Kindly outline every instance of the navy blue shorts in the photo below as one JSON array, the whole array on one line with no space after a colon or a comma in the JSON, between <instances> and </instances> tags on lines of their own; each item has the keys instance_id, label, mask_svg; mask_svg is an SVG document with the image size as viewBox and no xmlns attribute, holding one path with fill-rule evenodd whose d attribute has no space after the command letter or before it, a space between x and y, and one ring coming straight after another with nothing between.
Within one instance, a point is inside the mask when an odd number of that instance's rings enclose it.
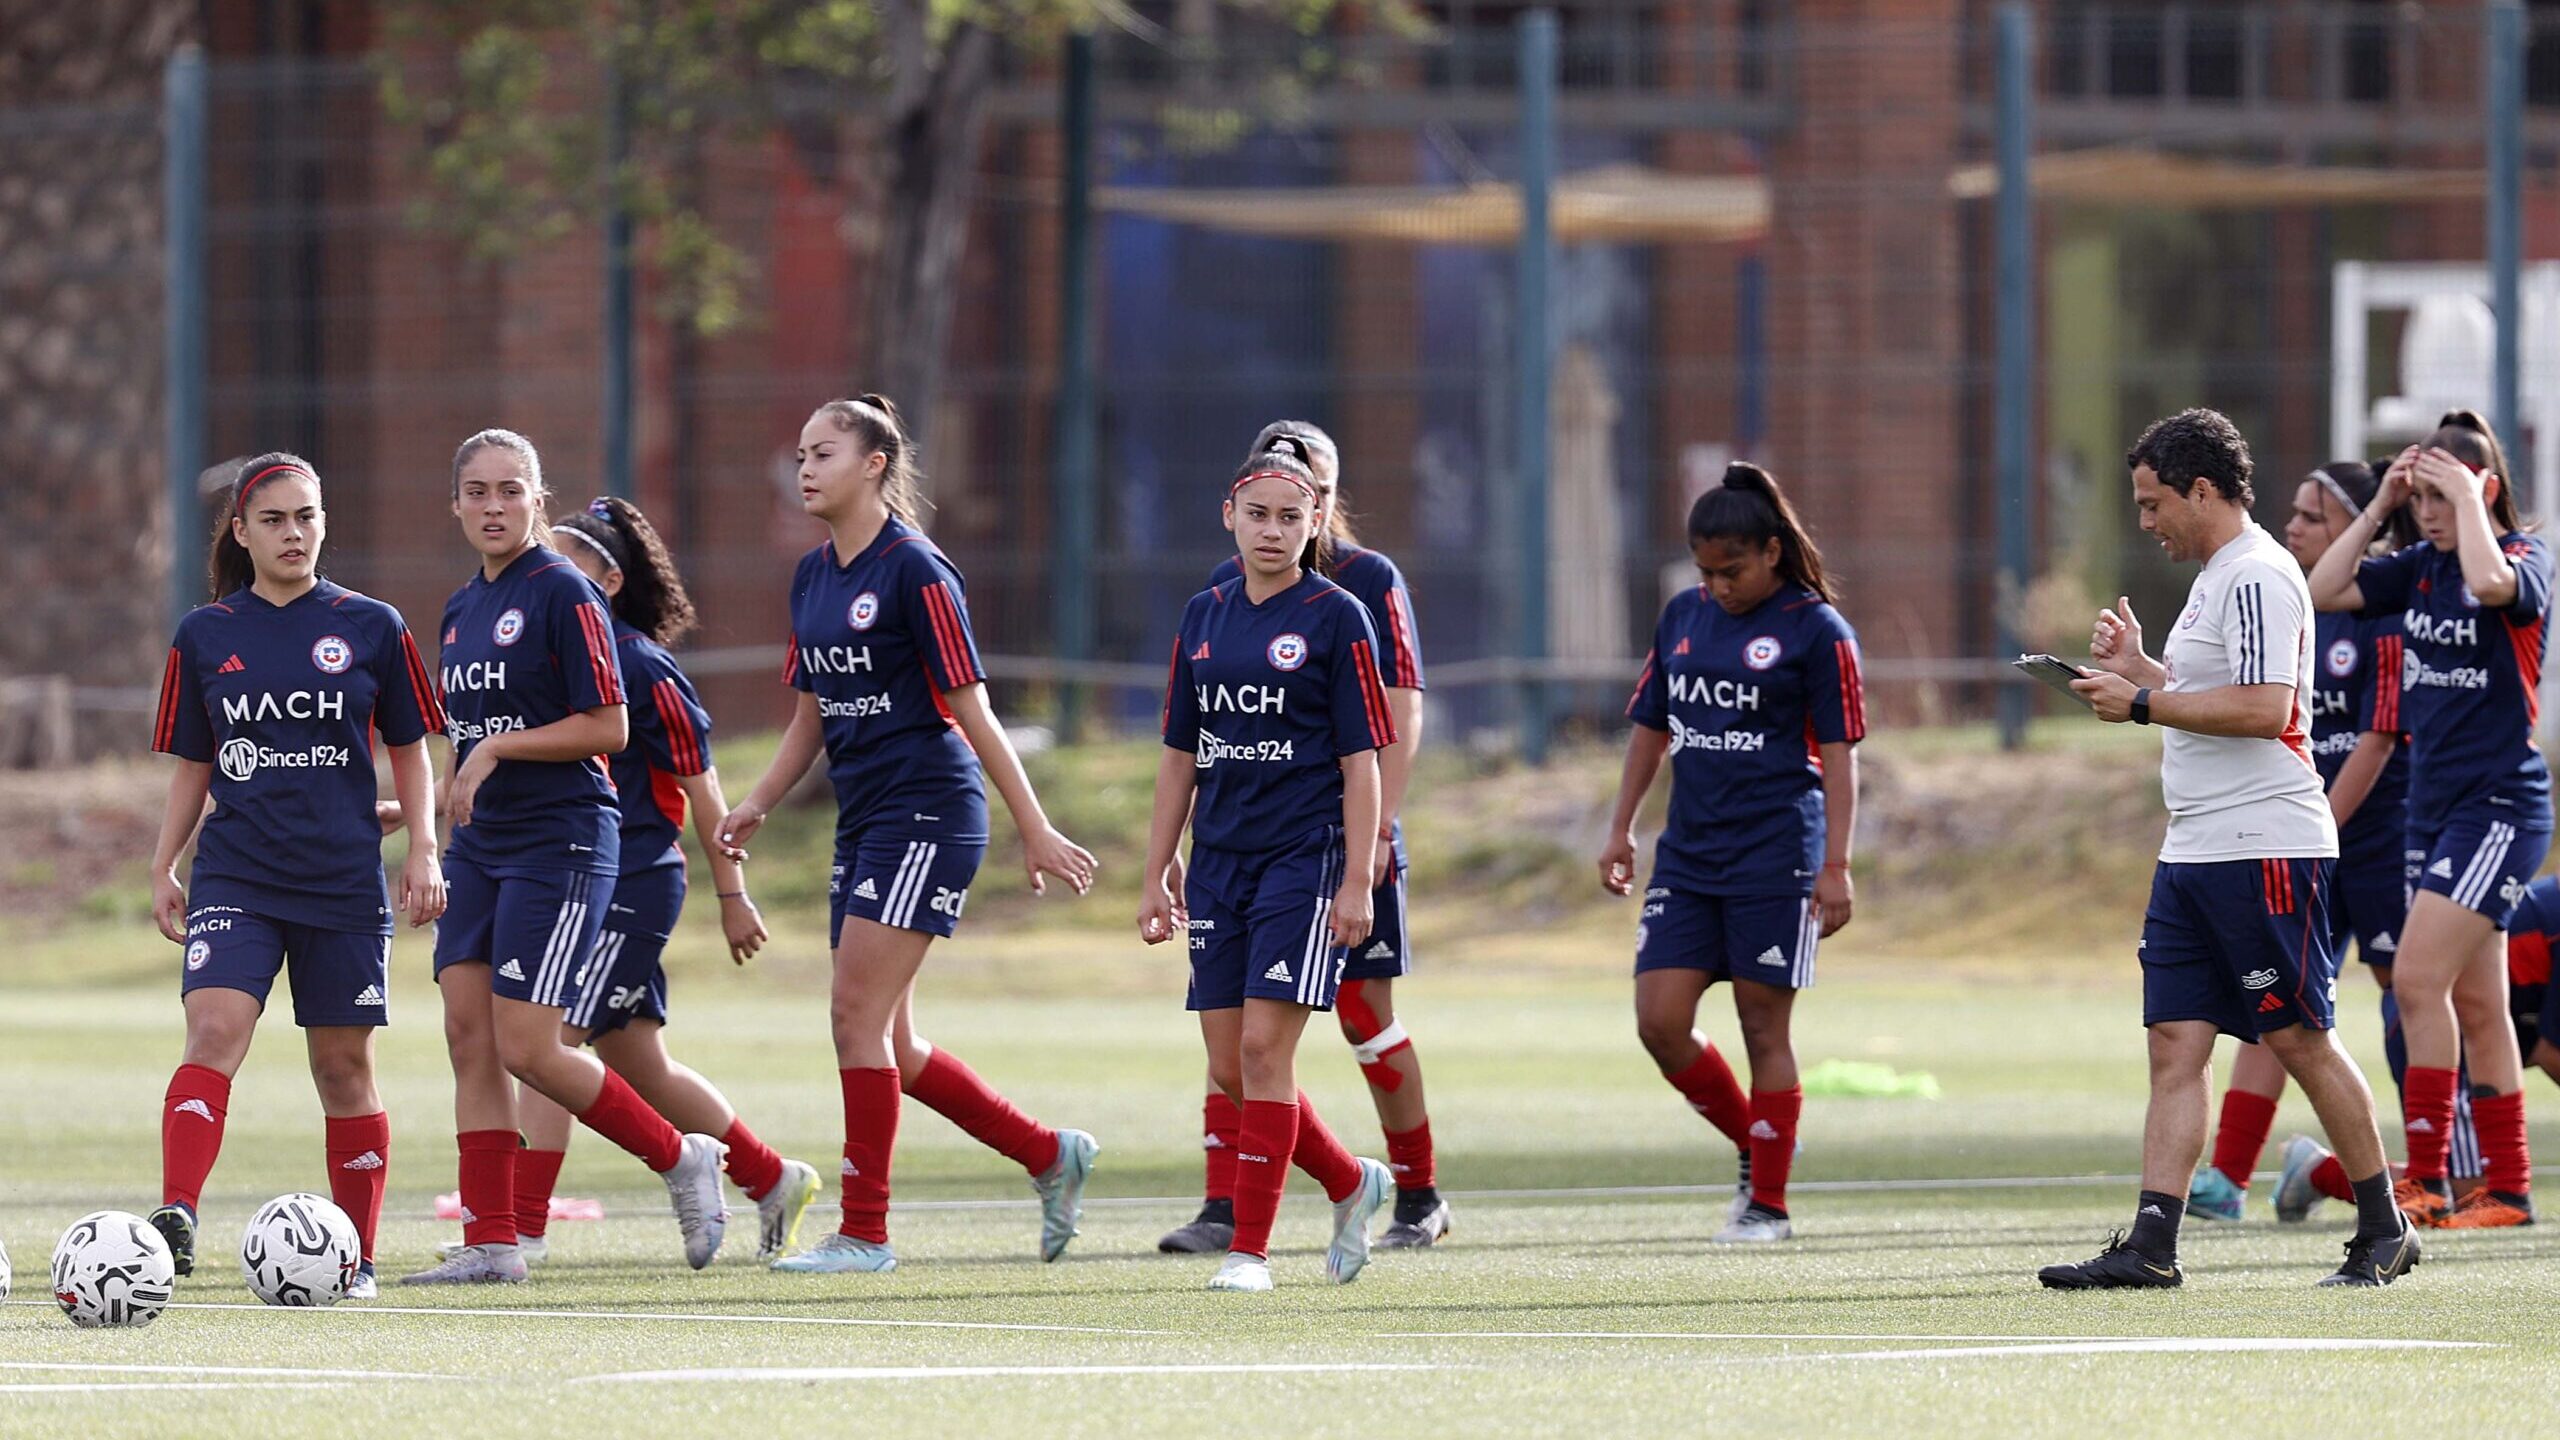
<instances>
[{"instance_id":1,"label":"navy blue shorts","mask_svg":"<svg viewBox=\"0 0 2560 1440\"><path fill-rule=\"evenodd\" d=\"M2369 966L2388 967L2395 963L2399 932L2404 924L2409 898L2402 860L2388 851L2341 858L2337 865L2331 910L2333 949L2343 962L2348 940L2354 941L2358 960Z\"/></svg>"},{"instance_id":2,"label":"navy blue shorts","mask_svg":"<svg viewBox=\"0 0 2560 1440\"><path fill-rule=\"evenodd\" d=\"M335 931L281 921L231 902L216 885L199 885L190 900L182 975L181 995L208 988L237 990L254 996L263 1009L279 971L288 968L296 1024L303 1027L380 1026L387 1024L388 958L391 939L388 933Z\"/></svg>"},{"instance_id":3,"label":"navy blue shorts","mask_svg":"<svg viewBox=\"0 0 2560 1440\"><path fill-rule=\"evenodd\" d=\"M437 975L458 962L491 964L491 990L496 996L567 1010L574 1007L615 882L615 876L536 867L487 867L447 854L444 858L449 904L437 927L434 967Z\"/></svg>"},{"instance_id":4,"label":"navy blue shorts","mask_svg":"<svg viewBox=\"0 0 2560 1440\"><path fill-rule=\"evenodd\" d=\"M955 932L971 884L984 858L985 842L865 837L850 840L840 835L830 880L830 947L839 944L848 917L946 938Z\"/></svg>"},{"instance_id":5,"label":"navy blue shorts","mask_svg":"<svg viewBox=\"0 0 2560 1440\"><path fill-rule=\"evenodd\" d=\"M1704 970L1709 982L1745 980L1778 988L1799 990L1813 986L1820 927L1819 910L1808 895L1723 896L1652 886L1646 888L1636 941L1636 974L1659 969Z\"/></svg>"},{"instance_id":6,"label":"navy blue shorts","mask_svg":"<svg viewBox=\"0 0 2560 1440\"><path fill-rule=\"evenodd\" d=\"M1373 925L1369 938L1346 954L1340 975L1342 981L1398 979L1411 971L1411 955L1407 921L1406 870L1400 860L1388 881L1373 891Z\"/></svg>"},{"instance_id":7,"label":"navy blue shorts","mask_svg":"<svg viewBox=\"0 0 2560 1440\"><path fill-rule=\"evenodd\" d=\"M2518 900L2537 874L2552 842L2547 813L2540 828L2517 823L2524 816L2496 807L2477 807L2451 817L2434 830L2410 829L2407 847L2411 898L2422 892L2434 892L2491 919L2499 930L2506 929Z\"/></svg>"},{"instance_id":8,"label":"navy blue shorts","mask_svg":"<svg viewBox=\"0 0 2560 1440\"><path fill-rule=\"evenodd\" d=\"M1264 998L1330 1011L1342 977L1346 953L1331 942L1331 911L1344 874L1345 856L1340 826L1323 826L1280 851L1250 854L1194 846L1186 883L1191 971L1186 1009L1197 1011L1237 1008L1248 998Z\"/></svg>"},{"instance_id":9,"label":"navy blue shorts","mask_svg":"<svg viewBox=\"0 0 2560 1440\"><path fill-rule=\"evenodd\" d=\"M617 878L578 998L565 1017L566 1023L587 1029L591 1041L642 1019L664 1025L669 1017L667 987L661 959L687 894L687 867L669 864Z\"/></svg>"},{"instance_id":10,"label":"navy blue shorts","mask_svg":"<svg viewBox=\"0 0 2560 1440\"><path fill-rule=\"evenodd\" d=\"M2332 1029L2338 963L2330 910L2335 861L2298 858L2157 864L2141 942L2145 1026L2176 1021L2206 1021L2253 1044L2258 1036L2298 1024L2315 1029Z\"/></svg>"},{"instance_id":11,"label":"navy blue shorts","mask_svg":"<svg viewBox=\"0 0 2560 1440\"><path fill-rule=\"evenodd\" d=\"M2546 1040L2560 1047L2560 984L2546 983L2511 987L2511 1010L2522 1056L2529 1065L2537 1041Z\"/></svg>"}]
</instances>

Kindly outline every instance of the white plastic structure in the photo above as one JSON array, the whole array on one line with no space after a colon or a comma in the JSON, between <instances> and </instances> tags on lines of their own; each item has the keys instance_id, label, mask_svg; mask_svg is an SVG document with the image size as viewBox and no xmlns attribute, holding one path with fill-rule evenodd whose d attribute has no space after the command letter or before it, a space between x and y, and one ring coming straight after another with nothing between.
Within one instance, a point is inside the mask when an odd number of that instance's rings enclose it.
<instances>
[{"instance_id":1,"label":"white plastic structure","mask_svg":"<svg viewBox=\"0 0 2560 1440\"><path fill-rule=\"evenodd\" d=\"M2333 268L2333 352L2330 457L2369 458L2383 448L2422 437L2442 412L2454 408L2490 410L2495 319L2489 307L2489 277L2485 265L2343 261ZM2520 348L2522 420L2531 456L2524 497L2528 511L2548 517L2560 509L2560 261L2525 265L2520 276L2524 315ZM2371 319L2377 312L2407 312L2396 369L2398 393L2368 400L2372 394Z\"/></svg>"}]
</instances>

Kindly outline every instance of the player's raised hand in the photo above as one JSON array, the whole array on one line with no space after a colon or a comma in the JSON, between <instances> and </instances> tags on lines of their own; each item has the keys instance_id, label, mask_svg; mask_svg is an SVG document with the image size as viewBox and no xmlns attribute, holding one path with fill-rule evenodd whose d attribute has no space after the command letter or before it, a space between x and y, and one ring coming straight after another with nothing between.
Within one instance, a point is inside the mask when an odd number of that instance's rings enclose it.
<instances>
[{"instance_id":1,"label":"player's raised hand","mask_svg":"<svg viewBox=\"0 0 2560 1440\"><path fill-rule=\"evenodd\" d=\"M2143 632L2129 597L2120 596L2115 606L2101 609L2094 623L2090 648L2091 658L2102 669L2122 676L2144 661Z\"/></svg>"},{"instance_id":2,"label":"player's raised hand","mask_svg":"<svg viewBox=\"0 0 2560 1440\"><path fill-rule=\"evenodd\" d=\"M2417 454L2409 465L2415 483L2440 495L2447 501L2478 500L2484 497L2486 474L2473 470L2448 452L2437 448L2429 448Z\"/></svg>"},{"instance_id":3,"label":"player's raised hand","mask_svg":"<svg viewBox=\"0 0 2560 1440\"><path fill-rule=\"evenodd\" d=\"M2413 499L2415 483L2414 467L2423 447L2412 444L2399 453L2386 471L2375 497L2367 509L2378 516L2386 515Z\"/></svg>"}]
</instances>

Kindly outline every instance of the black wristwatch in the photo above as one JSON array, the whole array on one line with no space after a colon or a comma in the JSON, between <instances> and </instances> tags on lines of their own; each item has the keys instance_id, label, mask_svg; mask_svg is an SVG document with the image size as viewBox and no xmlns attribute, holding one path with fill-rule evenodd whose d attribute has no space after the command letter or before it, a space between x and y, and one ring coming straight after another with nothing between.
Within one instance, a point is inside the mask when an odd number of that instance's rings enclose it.
<instances>
[{"instance_id":1,"label":"black wristwatch","mask_svg":"<svg viewBox=\"0 0 2560 1440\"><path fill-rule=\"evenodd\" d=\"M2139 725L2151 725L2150 704L2151 689L2147 688L2138 688L2130 704L2130 720Z\"/></svg>"}]
</instances>

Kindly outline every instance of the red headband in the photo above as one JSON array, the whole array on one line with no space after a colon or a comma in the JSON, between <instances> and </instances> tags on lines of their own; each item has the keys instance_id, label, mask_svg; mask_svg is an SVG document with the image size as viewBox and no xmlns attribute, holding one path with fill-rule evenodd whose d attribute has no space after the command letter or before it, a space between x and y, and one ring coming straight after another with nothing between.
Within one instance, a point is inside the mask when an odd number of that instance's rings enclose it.
<instances>
[{"instance_id":1,"label":"red headband","mask_svg":"<svg viewBox=\"0 0 2560 1440\"><path fill-rule=\"evenodd\" d=\"M1292 473L1275 470L1257 470L1238 479L1230 488L1229 500L1247 484L1260 479L1268 478L1284 480L1301 488L1317 507L1321 508L1323 498L1320 489L1309 479Z\"/></svg>"},{"instance_id":2,"label":"red headband","mask_svg":"<svg viewBox=\"0 0 2560 1440\"><path fill-rule=\"evenodd\" d=\"M235 518L245 516L245 506L250 493L257 484L267 477L280 472L304 475L317 484L317 478L301 466L288 463L280 463L271 465L242 481L236 486L235 505Z\"/></svg>"}]
</instances>

